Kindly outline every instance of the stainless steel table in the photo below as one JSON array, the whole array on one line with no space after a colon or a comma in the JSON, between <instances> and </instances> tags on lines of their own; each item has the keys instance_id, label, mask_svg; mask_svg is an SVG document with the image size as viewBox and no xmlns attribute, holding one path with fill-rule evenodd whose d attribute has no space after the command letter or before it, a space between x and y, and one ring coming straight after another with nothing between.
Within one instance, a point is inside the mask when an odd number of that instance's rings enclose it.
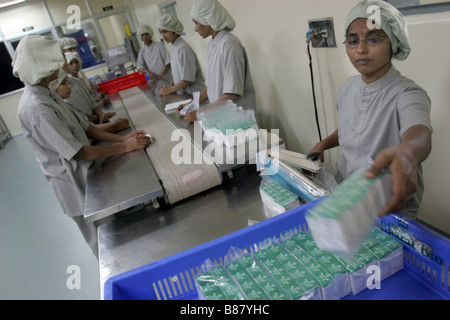
<instances>
[{"instance_id":1,"label":"stainless steel table","mask_svg":"<svg viewBox=\"0 0 450 320\"><path fill-rule=\"evenodd\" d=\"M86 199L85 212L84 216L87 221L97 221L116 213L130 208L143 203L151 203L153 200L164 196L164 193L156 173L145 151L139 150L131 153L109 158L100 166L91 170L88 174L88 182L86 192Z\"/></svg>"},{"instance_id":2,"label":"stainless steel table","mask_svg":"<svg viewBox=\"0 0 450 320\"><path fill-rule=\"evenodd\" d=\"M159 179L149 159L145 150L137 150L132 152L116 156L109 157L103 161L97 163L88 171L84 216L87 221L97 221L122 211L143 203L149 203L160 197L164 196L163 190L159 182ZM116 116L129 119L126 110L116 96L112 96L112 99ZM129 133L131 129L121 132L121 134L125 134Z\"/></svg>"},{"instance_id":3,"label":"stainless steel table","mask_svg":"<svg viewBox=\"0 0 450 320\"><path fill-rule=\"evenodd\" d=\"M226 178L222 185L175 204L169 207L162 204L158 210L150 206L124 216L116 215L114 220L98 226L100 279L102 298L104 283L111 277L166 257L228 234L246 227L253 221L261 221L267 219L259 193L259 187L261 179L254 165L241 167L235 170L232 179Z\"/></svg>"}]
</instances>

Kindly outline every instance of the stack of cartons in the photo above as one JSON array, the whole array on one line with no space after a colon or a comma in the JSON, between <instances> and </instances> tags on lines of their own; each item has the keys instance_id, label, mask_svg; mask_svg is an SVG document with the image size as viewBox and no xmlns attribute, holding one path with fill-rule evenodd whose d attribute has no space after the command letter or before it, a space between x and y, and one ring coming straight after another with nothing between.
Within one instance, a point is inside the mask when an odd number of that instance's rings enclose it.
<instances>
[{"instance_id":1,"label":"stack of cartons","mask_svg":"<svg viewBox=\"0 0 450 320\"><path fill-rule=\"evenodd\" d=\"M256 252L242 255L238 258L224 265L214 266L204 273L197 275L196 283L200 299L251 300L307 300L324 299L331 300L340 299L352 293L357 294L367 287L367 280L371 273L367 272L369 266L376 266L380 268L382 281L403 268L403 254L402 245L377 227L373 227L368 235L360 244L359 248L351 259L347 260L333 253L327 252L319 248L309 233L301 232L269 242L269 245L261 245Z\"/></svg>"}]
</instances>

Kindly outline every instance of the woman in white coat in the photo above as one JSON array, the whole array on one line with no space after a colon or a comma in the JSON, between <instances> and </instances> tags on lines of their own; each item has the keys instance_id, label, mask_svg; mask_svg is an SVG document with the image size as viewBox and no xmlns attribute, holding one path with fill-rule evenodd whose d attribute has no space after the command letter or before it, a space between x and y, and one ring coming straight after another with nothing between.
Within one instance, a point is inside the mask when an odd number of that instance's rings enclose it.
<instances>
[{"instance_id":1,"label":"woman in white coat","mask_svg":"<svg viewBox=\"0 0 450 320\"><path fill-rule=\"evenodd\" d=\"M181 22L174 16L169 14L165 14L158 19L157 27L163 38L166 42L172 44L170 52L170 62L173 79L173 81L170 86L164 86L158 89L161 95L166 95L174 93L182 94L186 93L191 95L195 92L201 92L205 87L205 82L202 70L196 54L192 48L181 36L183 32L184 28Z\"/></svg>"},{"instance_id":2,"label":"woman in white coat","mask_svg":"<svg viewBox=\"0 0 450 320\"><path fill-rule=\"evenodd\" d=\"M391 200L385 208L380 212L381 216L394 212L400 212L412 218L417 216L424 189L423 175L421 163L427 158L431 151L431 139L432 129L430 117L431 102L426 92L413 81L402 75L392 63L392 58L403 61L409 56L411 49L406 20L398 10L387 2L378 0L364 0L357 4L349 13L345 23L346 51L351 63L360 74L348 79L342 84L338 94L337 105L339 120L338 129L325 139L317 143L310 152L321 152L339 146L343 154L337 164L338 182L363 169L374 160L365 174L367 178L374 178L384 169L392 174L393 191Z\"/></svg>"},{"instance_id":3,"label":"woman in white coat","mask_svg":"<svg viewBox=\"0 0 450 320\"><path fill-rule=\"evenodd\" d=\"M170 69L170 56L168 51L163 42L154 42L153 39L154 33L152 28L147 25L143 25L138 29L138 34L145 45L140 49L137 60L137 67L139 71L146 73L152 82L163 80L166 84L170 84L172 80L172 77Z\"/></svg>"},{"instance_id":4,"label":"woman in white coat","mask_svg":"<svg viewBox=\"0 0 450 320\"><path fill-rule=\"evenodd\" d=\"M229 100L231 100L239 106L255 110L256 106L254 85L252 79L249 66L249 62L246 51L240 40L235 36L231 32L236 25L234 20L224 7L216 0L196 0L193 5L191 13L194 23L196 32L204 39L210 37L212 38L208 45L206 69L206 87L202 92L200 96L200 104L208 100L211 105L218 105ZM192 111L184 116L184 120L192 122L196 120L197 111Z\"/></svg>"}]
</instances>

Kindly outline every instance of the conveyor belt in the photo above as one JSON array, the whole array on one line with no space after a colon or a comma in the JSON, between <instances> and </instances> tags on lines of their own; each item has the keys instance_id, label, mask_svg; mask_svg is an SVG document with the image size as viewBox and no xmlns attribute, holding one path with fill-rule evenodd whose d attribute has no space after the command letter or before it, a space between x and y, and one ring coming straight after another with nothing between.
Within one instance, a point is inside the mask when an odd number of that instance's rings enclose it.
<instances>
[{"instance_id":1,"label":"conveyor belt","mask_svg":"<svg viewBox=\"0 0 450 320\"><path fill-rule=\"evenodd\" d=\"M145 130L151 134L154 140L153 144L146 149L147 153L165 189L168 200L171 204L187 198L218 185L222 184L222 176L215 164L194 164L194 155L199 152L203 155L203 151L191 141L191 164L175 164L171 158L173 149L181 142L177 141L171 141L171 137L174 130L178 129L141 91L137 86L123 91L119 93L135 128Z\"/></svg>"}]
</instances>

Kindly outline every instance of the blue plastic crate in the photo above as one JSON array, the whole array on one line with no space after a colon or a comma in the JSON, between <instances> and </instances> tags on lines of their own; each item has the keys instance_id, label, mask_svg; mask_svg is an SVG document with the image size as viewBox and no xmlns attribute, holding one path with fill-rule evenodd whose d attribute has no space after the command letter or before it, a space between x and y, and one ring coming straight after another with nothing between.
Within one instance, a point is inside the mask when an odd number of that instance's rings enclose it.
<instances>
[{"instance_id":1,"label":"blue plastic crate","mask_svg":"<svg viewBox=\"0 0 450 320\"><path fill-rule=\"evenodd\" d=\"M201 265L208 259L221 263L227 260L227 254L231 246L250 250L266 238L277 237L288 232L307 231L305 214L310 207L316 205L317 201L304 205L290 211L209 242L160 260L129 271L113 277L106 281L104 289L104 300L194 300L198 298L194 280L196 274L200 273ZM356 295L349 295L343 299L416 299L425 300L450 299L449 284L450 240L401 215L391 215L379 220L379 227L396 238L404 244L404 269L381 282L381 289L365 290Z\"/></svg>"}]
</instances>

